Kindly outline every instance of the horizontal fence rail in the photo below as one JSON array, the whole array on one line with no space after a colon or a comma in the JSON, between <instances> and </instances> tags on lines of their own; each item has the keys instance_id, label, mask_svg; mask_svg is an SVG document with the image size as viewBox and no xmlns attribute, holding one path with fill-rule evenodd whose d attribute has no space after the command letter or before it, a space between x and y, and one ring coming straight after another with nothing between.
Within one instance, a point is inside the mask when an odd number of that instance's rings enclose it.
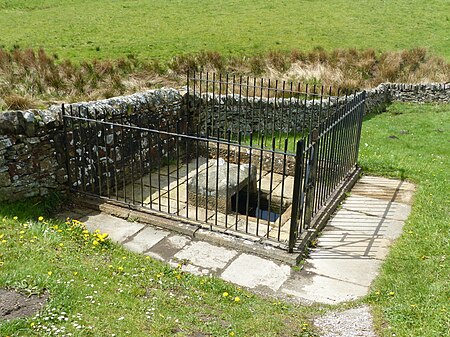
<instances>
[{"instance_id":1,"label":"horizontal fence rail","mask_svg":"<svg viewBox=\"0 0 450 337\"><path fill-rule=\"evenodd\" d=\"M66 136L67 170L71 189L75 192L117 201L129 205L147 208L161 214L193 220L211 229L238 235L248 235L286 246L286 250L293 251L303 231L312 227L314 216L326 205L329 198L346 178L355 170L364 108L365 92L335 98L327 94L332 89L260 79L224 76L209 73L188 75L187 92L182 103L175 106L160 107L155 110L136 111L129 107L120 111L63 106L62 117Z\"/></svg>"}]
</instances>

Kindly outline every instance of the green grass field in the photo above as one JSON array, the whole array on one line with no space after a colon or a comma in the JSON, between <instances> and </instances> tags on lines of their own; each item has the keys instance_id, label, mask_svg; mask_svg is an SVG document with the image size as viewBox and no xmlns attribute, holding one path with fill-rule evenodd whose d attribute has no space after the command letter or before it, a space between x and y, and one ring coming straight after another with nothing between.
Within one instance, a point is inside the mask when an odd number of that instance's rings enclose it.
<instances>
[{"instance_id":1,"label":"green grass field","mask_svg":"<svg viewBox=\"0 0 450 337\"><path fill-rule=\"evenodd\" d=\"M367 116L363 125L360 156L360 163L366 173L405 178L417 184L412 210L403 230L403 234L393 246L368 299L377 315L379 329L383 331L381 336L447 336L450 329L449 301L450 295L450 265L449 261L450 233L450 191L449 187L450 157L449 137L450 127L450 105L419 105L395 104L388 108L388 113Z\"/></svg>"},{"instance_id":2,"label":"green grass field","mask_svg":"<svg viewBox=\"0 0 450 337\"><path fill-rule=\"evenodd\" d=\"M319 45L328 50L338 48L372 48L378 51L386 51L424 47L450 61L450 2L445 0L407 0L387 1L381 0L287 1L237 0L197 1L99 0L95 1L83 0L62 1L56 0L0 0L0 46L10 49L15 45L25 48L44 48L47 52L75 60L115 58L133 54L143 58L166 60L176 55L207 50L217 51L227 55L249 55L270 50L289 50L296 49L308 51Z\"/></svg>"},{"instance_id":3,"label":"green grass field","mask_svg":"<svg viewBox=\"0 0 450 337\"><path fill-rule=\"evenodd\" d=\"M46 213L45 204L29 201L0 206L0 287L14 288L27 295L48 292L50 300L39 315L25 319L18 319L7 322L0 320L0 336L77 336L81 337L128 336L138 337L199 336L286 336L309 337L315 336L308 318L318 310L290 304L273 299L264 299L219 279L207 276L199 277L182 272L180 267L174 268L148 257L130 252L108 240L103 241L93 233L89 234L78 222L57 220L41 215Z\"/></svg>"}]
</instances>

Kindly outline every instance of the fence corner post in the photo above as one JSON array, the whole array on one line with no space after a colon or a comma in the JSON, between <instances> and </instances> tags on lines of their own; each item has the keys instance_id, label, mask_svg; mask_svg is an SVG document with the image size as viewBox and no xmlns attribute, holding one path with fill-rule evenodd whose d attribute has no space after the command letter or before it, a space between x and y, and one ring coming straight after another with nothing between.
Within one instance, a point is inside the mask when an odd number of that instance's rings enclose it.
<instances>
[{"instance_id":1,"label":"fence corner post","mask_svg":"<svg viewBox=\"0 0 450 337\"><path fill-rule=\"evenodd\" d=\"M303 164L304 142L303 140L299 140L297 143L295 162L294 182L292 204L291 218L289 239L288 248L288 252L292 253L295 244L299 234L298 221L299 213L301 213L300 208L302 208L300 203L303 199L301 195L303 193L302 189L303 171Z\"/></svg>"}]
</instances>

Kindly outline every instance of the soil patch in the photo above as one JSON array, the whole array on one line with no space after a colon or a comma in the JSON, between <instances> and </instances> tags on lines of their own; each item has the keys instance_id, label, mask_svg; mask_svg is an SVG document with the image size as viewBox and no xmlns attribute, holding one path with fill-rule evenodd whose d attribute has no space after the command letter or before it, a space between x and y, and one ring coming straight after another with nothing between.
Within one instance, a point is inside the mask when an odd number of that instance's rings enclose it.
<instances>
[{"instance_id":1,"label":"soil patch","mask_svg":"<svg viewBox=\"0 0 450 337\"><path fill-rule=\"evenodd\" d=\"M10 320L18 318L28 317L33 316L44 306L47 301L48 297L48 293L44 293L43 295L35 295L27 296L20 293L14 290L0 289L0 320Z\"/></svg>"}]
</instances>

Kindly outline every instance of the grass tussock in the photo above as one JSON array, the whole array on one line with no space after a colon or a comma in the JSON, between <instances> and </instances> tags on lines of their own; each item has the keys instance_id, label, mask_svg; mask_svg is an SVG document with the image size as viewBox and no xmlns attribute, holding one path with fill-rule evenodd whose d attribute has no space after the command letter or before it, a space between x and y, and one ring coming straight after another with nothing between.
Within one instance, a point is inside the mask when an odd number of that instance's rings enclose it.
<instances>
[{"instance_id":1,"label":"grass tussock","mask_svg":"<svg viewBox=\"0 0 450 337\"><path fill-rule=\"evenodd\" d=\"M0 109L22 109L41 106L58 101L96 100L163 86L180 86L185 84L185 76L187 72L213 72L281 79L288 81L331 86L336 89L356 90L375 86L383 82L404 82L409 83L432 82L444 82L450 78L450 64L442 58L431 55L426 49L421 48L392 52L378 53L374 50L340 49L328 52L321 48L316 48L309 52L294 50L289 52L275 51L249 56L226 56L214 51L205 51L194 54L179 55L164 63L139 59L133 55L115 60L97 60L75 63L68 60L59 60L58 55L49 55L42 49L36 50L15 48L10 51L0 48Z\"/></svg>"}]
</instances>

